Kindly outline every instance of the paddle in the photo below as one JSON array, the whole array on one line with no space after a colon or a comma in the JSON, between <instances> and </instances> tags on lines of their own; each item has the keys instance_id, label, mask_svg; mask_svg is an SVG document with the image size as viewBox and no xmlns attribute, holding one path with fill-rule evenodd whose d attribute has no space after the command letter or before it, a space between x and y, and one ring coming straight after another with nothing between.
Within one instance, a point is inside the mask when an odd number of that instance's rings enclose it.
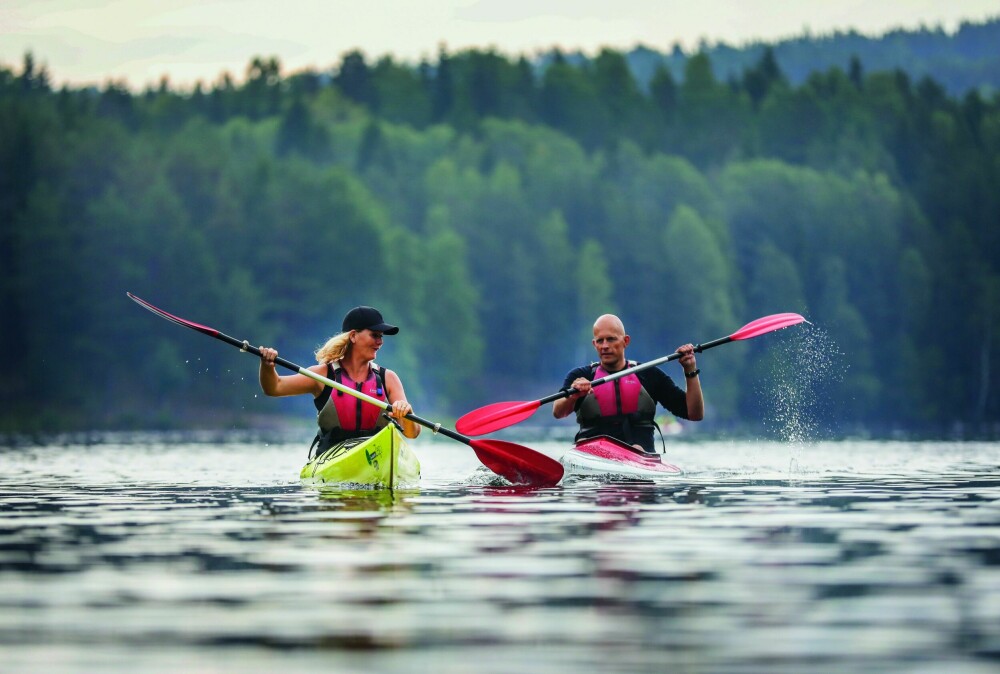
<instances>
[{"instance_id":1,"label":"paddle","mask_svg":"<svg viewBox=\"0 0 1000 674\"><path fill-rule=\"evenodd\" d=\"M541 405L568 397L576 391L572 388L567 388L536 401L522 401L494 403L469 412L457 420L456 427L459 431L471 436L481 435L514 425L530 417ZM794 313L781 313L760 318L744 326L731 335L695 346L694 350L699 353L705 350L733 341L749 339L783 328L789 327L807 321L801 316ZM675 353L619 371L593 381L591 386L597 386L630 374L681 358L681 354Z\"/></svg>"},{"instance_id":2,"label":"paddle","mask_svg":"<svg viewBox=\"0 0 1000 674\"><path fill-rule=\"evenodd\" d=\"M470 446L483 464L512 483L542 487L553 486L561 480L564 470L559 462L532 449L509 442L497 440L474 440L410 413L404 417L445 436ZM128 297L154 314L179 325L190 328L260 357L261 353L258 348L252 346L245 340L238 340L210 327L189 321L162 310L128 292ZM390 404L327 378L279 357L274 361L285 368L306 376L384 410L389 409Z\"/></svg>"}]
</instances>

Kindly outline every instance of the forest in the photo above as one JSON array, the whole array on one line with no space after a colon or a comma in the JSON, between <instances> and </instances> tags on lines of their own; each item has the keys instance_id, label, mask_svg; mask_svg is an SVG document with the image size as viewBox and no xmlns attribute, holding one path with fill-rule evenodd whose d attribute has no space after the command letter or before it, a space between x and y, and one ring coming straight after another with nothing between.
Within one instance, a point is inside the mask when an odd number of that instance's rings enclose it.
<instances>
[{"instance_id":1,"label":"forest","mask_svg":"<svg viewBox=\"0 0 1000 674\"><path fill-rule=\"evenodd\" d=\"M977 87L956 95L933 77L867 67L861 57L791 80L768 48L738 74L720 78L707 51L686 57L680 76L661 62L646 80L636 77L623 52L607 49L583 61L555 53L543 65L487 49L450 52L442 47L435 60L412 65L351 50L330 70L285 73L277 57L254 57L240 81L229 75L185 91L168 82L137 93L114 81L98 87L55 87L30 53L19 66L0 66L0 347L0 432L132 428L246 428L314 414L307 400L263 400L252 358L145 313L125 297L128 290L164 309L310 365L315 348L338 330L345 310L362 303L375 306L402 331L387 340L379 362L399 372L419 415L449 419L491 401L539 398L558 389L567 370L593 359L589 326L604 311L621 315L632 339L629 358L650 361L687 342L714 340L769 312L799 312L827 336L836 371L819 382L827 422L886 431L997 433L1000 408L1000 96ZM768 413L768 394L785 353L765 338L700 355L711 426L753 424Z\"/></svg>"},{"instance_id":2,"label":"forest","mask_svg":"<svg viewBox=\"0 0 1000 674\"><path fill-rule=\"evenodd\" d=\"M1000 52L995 48L1000 41L1000 17L980 22L964 21L952 32L940 26L923 26L917 30L897 29L878 35L865 35L853 30L821 34L807 33L772 42L755 42L743 45L731 45L724 42L713 44L702 40L697 49L711 58L715 75L721 80L740 79L769 49L789 82L799 86L815 72L837 67L849 70L854 59L871 71L902 70L915 80L928 77L940 83L950 94L961 96L974 88L988 94L1000 88ZM667 67L675 78L681 79L689 54L677 44L667 54L640 44L626 54L633 73L641 84L647 84L659 65ZM585 55L567 54L569 58L586 59Z\"/></svg>"}]
</instances>

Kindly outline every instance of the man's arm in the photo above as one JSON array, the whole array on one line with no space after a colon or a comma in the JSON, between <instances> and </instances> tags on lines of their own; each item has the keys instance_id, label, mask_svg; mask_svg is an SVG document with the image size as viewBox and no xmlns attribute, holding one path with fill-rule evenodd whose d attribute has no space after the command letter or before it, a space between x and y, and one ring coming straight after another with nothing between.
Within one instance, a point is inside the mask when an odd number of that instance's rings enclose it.
<instances>
[{"instance_id":1,"label":"man's arm","mask_svg":"<svg viewBox=\"0 0 1000 674\"><path fill-rule=\"evenodd\" d=\"M590 392L591 384L590 379L587 375L591 372L589 368L579 367L569 372L564 379L563 388L576 388L578 392L554 402L553 407L553 416L557 419L565 418L574 412L577 402Z\"/></svg>"},{"instance_id":2,"label":"man's arm","mask_svg":"<svg viewBox=\"0 0 1000 674\"><path fill-rule=\"evenodd\" d=\"M671 378L658 368L654 367L637 373L644 387L654 400L676 417L687 420L698 421L703 418L703 405L700 384L695 384L698 390L694 393L689 379L686 391L678 387Z\"/></svg>"},{"instance_id":3,"label":"man's arm","mask_svg":"<svg viewBox=\"0 0 1000 674\"><path fill-rule=\"evenodd\" d=\"M688 419L692 421L701 421L704 417L704 400L699 377L696 373L693 377L685 377L686 381L686 403L688 415Z\"/></svg>"},{"instance_id":4,"label":"man's arm","mask_svg":"<svg viewBox=\"0 0 1000 674\"><path fill-rule=\"evenodd\" d=\"M686 344L676 349L681 355L679 362L682 366L685 378L686 400L688 419L694 421L701 421L704 417L704 403L699 376L700 371L697 366L694 347L692 344Z\"/></svg>"}]
</instances>

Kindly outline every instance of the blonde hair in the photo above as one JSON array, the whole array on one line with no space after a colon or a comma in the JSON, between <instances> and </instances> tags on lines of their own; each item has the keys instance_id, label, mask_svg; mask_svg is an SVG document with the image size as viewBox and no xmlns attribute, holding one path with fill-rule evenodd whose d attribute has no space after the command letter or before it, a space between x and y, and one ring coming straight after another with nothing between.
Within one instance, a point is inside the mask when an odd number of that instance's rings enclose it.
<instances>
[{"instance_id":1,"label":"blonde hair","mask_svg":"<svg viewBox=\"0 0 1000 674\"><path fill-rule=\"evenodd\" d=\"M315 352L315 354L318 364L325 364L339 361L345 357L351 345L350 338L353 331L347 331L336 335L331 338Z\"/></svg>"}]
</instances>

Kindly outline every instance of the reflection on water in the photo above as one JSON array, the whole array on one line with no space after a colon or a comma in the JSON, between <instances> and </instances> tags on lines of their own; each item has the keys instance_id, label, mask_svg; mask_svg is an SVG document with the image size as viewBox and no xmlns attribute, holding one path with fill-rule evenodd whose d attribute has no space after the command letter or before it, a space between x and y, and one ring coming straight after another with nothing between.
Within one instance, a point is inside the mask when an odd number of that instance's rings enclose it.
<instances>
[{"instance_id":1,"label":"reflection on water","mask_svg":"<svg viewBox=\"0 0 1000 674\"><path fill-rule=\"evenodd\" d=\"M687 474L666 484L577 481L543 491L501 486L484 475L473 454L455 443L418 445L425 476L419 488L398 492L307 487L296 482L300 446L164 442L0 448L0 668L3 672L354 671L439 672L589 672L734 671L761 672L987 672L1000 664L1000 445L986 444L831 443L814 446L690 443L678 445L670 459L686 468Z\"/></svg>"}]
</instances>

